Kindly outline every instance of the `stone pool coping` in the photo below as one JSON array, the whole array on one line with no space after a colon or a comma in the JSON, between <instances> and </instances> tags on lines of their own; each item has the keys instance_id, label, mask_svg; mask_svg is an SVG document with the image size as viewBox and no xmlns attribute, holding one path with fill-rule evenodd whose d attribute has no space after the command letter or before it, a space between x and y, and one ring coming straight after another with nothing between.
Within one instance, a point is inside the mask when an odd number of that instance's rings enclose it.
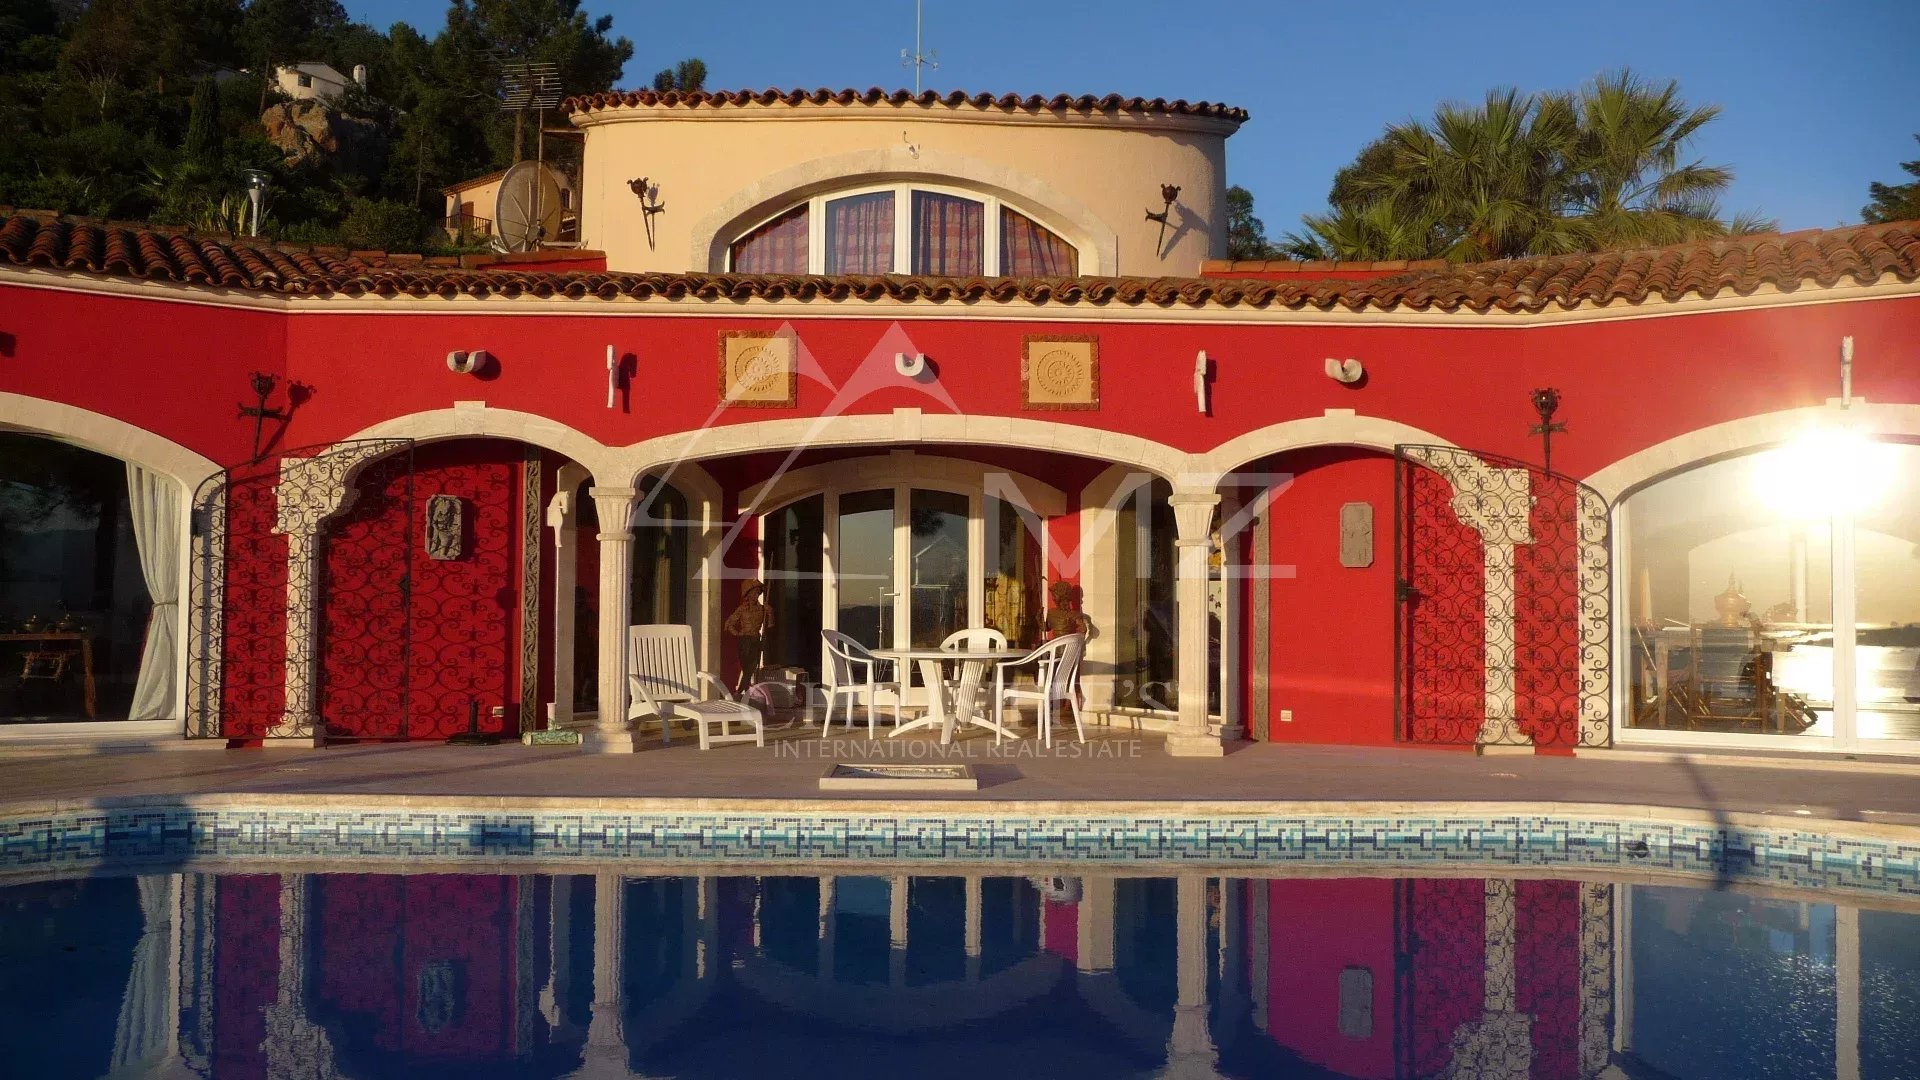
<instances>
[{"instance_id":1,"label":"stone pool coping","mask_svg":"<svg viewBox=\"0 0 1920 1080\"><path fill-rule=\"evenodd\" d=\"M155 866L212 864L359 870L517 868L511 872L595 872L601 867L667 866L707 871L797 864L939 866L951 873L978 872L988 866L1094 868L1109 872L1177 868L1259 873L1329 872L1418 874L1486 869L1526 876L1616 875L1796 891L1811 890L1920 902L1920 826L1903 823L1599 803L1502 801L1014 800L982 802L924 799L653 798L315 794L282 792L31 799L0 803L0 880Z\"/></svg>"}]
</instances>

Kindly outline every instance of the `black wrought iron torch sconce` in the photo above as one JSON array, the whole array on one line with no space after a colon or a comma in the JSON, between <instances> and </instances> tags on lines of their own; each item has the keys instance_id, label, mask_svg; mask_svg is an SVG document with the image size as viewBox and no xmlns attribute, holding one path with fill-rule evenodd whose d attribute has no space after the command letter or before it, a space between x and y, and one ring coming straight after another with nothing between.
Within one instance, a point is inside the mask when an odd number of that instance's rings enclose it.
<instances>
[{"instance_id":1,"label":"black wrought iron torch sconce","mask_svg":"<svg viewBox=\"0 0 1920 1080\"><path fill-rule=\"evenodd\" d=\"M289 411L268 406L268 400L273 393L278 383L277 377L271 374L256 371L251 374L250 385L256 397L255 405L239 404L238 409L240 419L250 418L254 420L253 452L251 460L257 462L264 456L263 438L265 422L270 419L284 423L289 417Z\"/></svg>"},{"instance_id":2,"label":"black wrought iron torch sconce","mask_svg":"<svg viewBox=\"0 0 1920 1080\"><path fill-rule=\"evenodd\" d=\"M1163 200L1163 209L1157 212L1149 210L1144 213L1147 221L1160 223L1160 231L1156 246L1156 252L1164 245L1166 231L1170 222L1170 212L1181 191L1180 185L1162 184L1160 189Z\"/></svg>"},{"instance_id":3,"label":"black wrought iron torch sconce","mask_svg":"<svg viewBox=\"0 0 1920 1080\"><path fill-rule=\"evenodd\" d=\"M1566 431L1566 423L1553 421L1562 399L1557 389L1549 387L1533 390L1531 400L1540 422L1530 428L1530 433L1541 437L1543 445L1543 471L1551 472L1551 448L1553 434Z\"/></svg>"}]
</instances>

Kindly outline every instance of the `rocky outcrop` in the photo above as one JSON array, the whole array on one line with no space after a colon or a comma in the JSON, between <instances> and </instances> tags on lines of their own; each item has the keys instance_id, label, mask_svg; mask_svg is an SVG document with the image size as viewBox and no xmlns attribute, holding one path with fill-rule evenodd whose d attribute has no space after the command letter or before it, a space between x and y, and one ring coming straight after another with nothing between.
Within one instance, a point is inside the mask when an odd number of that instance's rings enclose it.
<instances>
[{"instance_id":1,"label":"rocky outcrop","mask_svg":"<svg viewBox=\"0 0 1920 1080\"><path fill-rule=\"evenodd\" d=\"M364 176L376 175L382 168L387 148L386 132L375 121L346 115L319 100L300 100L274 104L260 116L268 139L281 149L290 165L324 164L338 171Z\"/></svg>"}]
</instances>

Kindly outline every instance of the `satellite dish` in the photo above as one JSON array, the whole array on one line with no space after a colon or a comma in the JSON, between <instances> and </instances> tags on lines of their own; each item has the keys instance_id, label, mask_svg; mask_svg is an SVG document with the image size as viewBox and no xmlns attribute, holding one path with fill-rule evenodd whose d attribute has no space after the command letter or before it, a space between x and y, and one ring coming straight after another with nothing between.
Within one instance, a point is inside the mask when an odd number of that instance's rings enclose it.
<instances>
[{"instance_id":1,"label":"satellite dish","mask_svg":"<svg viewBox=\"0 0 1920 1080\"><path fill-rule=\"evenodd\" d=\"M512 166L501 180L496 199L494 218L498 247L511 252L531 251L558 235L562 214L561 186L554 171L537 162L524 161Z\"/></svg>"}]
</instances>

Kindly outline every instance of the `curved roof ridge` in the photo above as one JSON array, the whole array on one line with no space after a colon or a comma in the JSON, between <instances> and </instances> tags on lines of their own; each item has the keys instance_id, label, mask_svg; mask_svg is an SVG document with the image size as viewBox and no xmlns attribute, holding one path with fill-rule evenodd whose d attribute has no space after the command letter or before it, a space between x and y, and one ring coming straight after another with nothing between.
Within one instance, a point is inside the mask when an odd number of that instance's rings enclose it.
<instances>
[{"instance_id":1,"label":"curved roof ridge","mask_svg":"<svg viewBox=\"0 0 1920 1080\"><path fill-rule=\"evenodd\" d=\"M1230 277L990 277L774 275L526 269L544 255L431 257L269 243L166 228L58 216L0 207L0 266L221 287L288 296L408 296L791 299L804 301L889 300L963 304L1017 302L1071 306L1241 307L1259 309L1534 313L1548 310L1750 294L1766 286L1784 291L1882 280L1920 281L1920 221L1722 239L1690 245L1509 260L1435 268L1406 267L1403 273L1364 280L1301 277L1283 280Z\"/></svg>"},{"instance_id":2,"label":"curved roof ridge","mask_svg":"<svg viewBox=\"0 0 1920 1080\"><path fill-rule=\"evenodd\" d=\"M1222 103L1113 94L1051 95L955 91L866 89L797 88L787 89L772 87L763 90L663 91L648 89L603 92L569 97L560 104L563 114L618 107L679 108L817 105L966 106L1010 112L1149 113L1202 117L1241 123L1250 118L1246 109Z\"/></svg>"}]
</instances>

